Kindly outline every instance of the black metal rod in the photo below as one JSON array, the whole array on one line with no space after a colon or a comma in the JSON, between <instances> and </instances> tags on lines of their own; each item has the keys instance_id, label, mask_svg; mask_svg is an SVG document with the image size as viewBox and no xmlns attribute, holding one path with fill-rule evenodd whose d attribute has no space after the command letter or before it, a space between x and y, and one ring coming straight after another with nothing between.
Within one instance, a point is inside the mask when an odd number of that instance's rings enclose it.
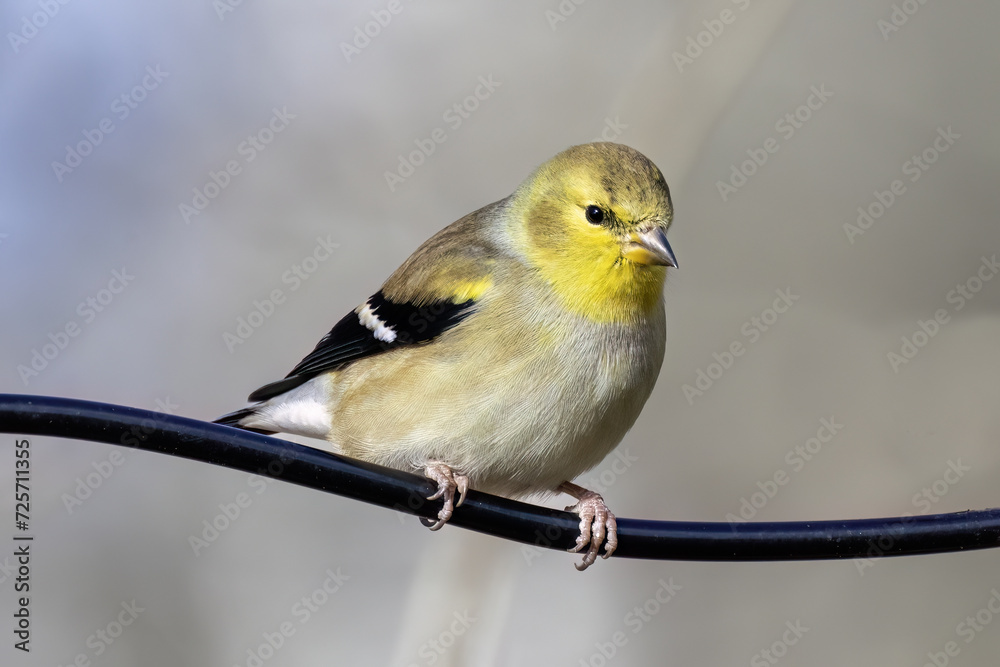
<instances>
[{"instance_id":1,"label":"black metal rod","mask_svg":"<svg viewBox=\"0 0 1000 667\"><path fill-rule=\"evenodd\" d=\"M437 487L421 476L362 462L283 440L212 423L123 406L56 397L0 394L0 432L96 441L177 456L262 475L427 518L435 518L441 502L425 500ZM1000 508L916 517L805 522L711 523L618 519L619 545L614 557L674 560L719 561L768 561L883 557L993 548L1000 546ZM578 533L578 517L566 512L531 505L471 490L462 506L456 510L449 524L519 542L555 549L572 548Z\"/></svg>"}]
</instances>

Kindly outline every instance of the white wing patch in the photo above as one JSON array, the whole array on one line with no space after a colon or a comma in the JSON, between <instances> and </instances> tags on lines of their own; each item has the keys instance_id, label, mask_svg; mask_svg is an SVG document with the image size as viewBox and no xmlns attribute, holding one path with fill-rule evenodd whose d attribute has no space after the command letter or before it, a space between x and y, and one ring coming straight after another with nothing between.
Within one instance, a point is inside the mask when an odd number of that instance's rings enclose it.
<instances>
[{"instance_id":1,"label":"white wing patch","mask_svg":"<svg viewBox=\"0 0 1000 667\"><path fill-rule=\"evenodd\" d=\"M388 325L371 309L370 304L366 303L358 313L359 323L372 332L376 339L387 343L391 343L395 341L397 336L394 328Z\"/></svg>"}]
</instances>

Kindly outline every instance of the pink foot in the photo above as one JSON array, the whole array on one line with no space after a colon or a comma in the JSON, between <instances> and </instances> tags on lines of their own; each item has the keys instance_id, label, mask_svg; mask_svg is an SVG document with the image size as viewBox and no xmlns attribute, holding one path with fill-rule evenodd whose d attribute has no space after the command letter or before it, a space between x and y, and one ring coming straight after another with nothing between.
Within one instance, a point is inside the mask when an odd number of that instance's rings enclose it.
<instances>
[{"instance_id":1,"label":"pink foot","mask_svg":"<svg viewBox=\"0 0 1000 667\"><path fill-rule=\"evenodd\" d=\"M615 516L610 512L601 495L569 482L565 482L556 489L578 499L578 503L565 509L580 515L580 534L571 552L578 552L589 545L581 563L574 566L581 572L594 563L602 545L606 548L602 557L606 559L614 552L617 546L617 525Z\"/></svg>"},{"instance_id":2,"label":"pink foot","mask_svg":"<svg viewBox=\"0 0 1000 667\"><path fill-rule=\"evenodd\" d=\"M461 506L469 487L469 481L466 475L456 473L447 464L440 462L429 462L424 469L424 475L437 483L438 487L436 493L426 499L431 500L443 498L443 506L438 515L438 521L429 526L431 530L439 530L451 517L455 507ZM456 494L459 498L455 503Z\"/></svg>"}]
</instances>

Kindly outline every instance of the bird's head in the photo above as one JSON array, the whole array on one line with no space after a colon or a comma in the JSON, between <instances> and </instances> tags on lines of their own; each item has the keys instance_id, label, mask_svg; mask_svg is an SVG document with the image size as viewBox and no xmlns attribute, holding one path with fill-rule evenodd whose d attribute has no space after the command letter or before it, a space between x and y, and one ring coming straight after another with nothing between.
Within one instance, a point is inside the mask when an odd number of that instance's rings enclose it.
<instances>
[{"instance_id":1,"label":"bird's head","mask_svg":"<svg viewBox=\"0 0 1000 667\"><path fill-rule=\"evenodd\" d=\"M569 148L538 168L515 192L511 204L514 234L526 260L542 274L569 310L599 322L626 322L651 313L659 302L667 268L678 266L665 234L674 216L669 189L659 169L648 158L628 146L612 143L593 143Z\"/></svg>"}]
</instances>

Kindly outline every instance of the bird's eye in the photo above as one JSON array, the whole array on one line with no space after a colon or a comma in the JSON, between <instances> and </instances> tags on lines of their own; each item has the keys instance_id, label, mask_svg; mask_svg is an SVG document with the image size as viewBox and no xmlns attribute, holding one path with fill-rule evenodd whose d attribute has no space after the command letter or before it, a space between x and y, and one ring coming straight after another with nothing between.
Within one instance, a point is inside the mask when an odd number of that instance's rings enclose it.
<instances>
[{"instance_id":1,"label":"bird's eye","mask_svg":"<svg viewBox=\"0 0 1000 667\"><path fill-rule=\"evenodd\" d=\"M588 221L593 224L600 224L604 221L605 217L604 211L599 207L595 205L588 205L585 211L585 214Z\"/></svg>"}]
</instances>

